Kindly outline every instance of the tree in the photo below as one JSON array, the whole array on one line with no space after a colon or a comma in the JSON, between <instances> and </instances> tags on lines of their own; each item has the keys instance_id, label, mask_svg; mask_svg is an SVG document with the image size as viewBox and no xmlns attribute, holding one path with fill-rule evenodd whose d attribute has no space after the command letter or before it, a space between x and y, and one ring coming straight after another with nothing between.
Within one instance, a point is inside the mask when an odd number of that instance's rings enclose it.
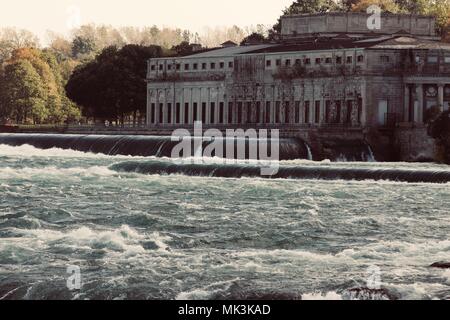
<instances>
[{"instance_id":1,"label":"tree","mask_svg":"<svg viewBox=\"0 0 450 320\"><path fill-rule=\"evenodd\" d=\"M385 12L398 13L401 11L400 8L397 3L393 0L360 0L360 1L352 5L352 11L362 12L366 12L368 7L375 5L381 8L382 11Z\"/></svg>"},{"instance_id":2,"label":"tree","mask_svg":"<svg viewBox=\"0 0 450 320\"><path fill-rule=\"evenodd\" d=\"M5 28L0 30L0 64L10 58L13 51L17 49L25 47L39 48L39 41L37 37L32 33L26 30L13 28Z\"/></svg>"},{"instance_id":3,"label":"tree","mask_svg":"<svg viewBox=\"0 0 450 320\"><path fill-rule=\"evenodd\" d=\"M266 38L262 34L254 32L255 33L253 33L246 37L242 40L241 45L260 44L265 42L266 40Z\"/></svg>"},{"instance_id":4,"label":"tree","mask_svg":"<svg viewBox=\"0 0 450 320\"><path fill-rule=\"evenodd\" d=\"M177 52L175 53L179 56L184 56L192 54L194 51L194 45L189 43L189 42L184 41L179 44L175 46L174 45L171 49L171 51Z\"/></svg>"},{"instance_id":5,"label":"tree","mask_svg":"<svg viewBox=\"0 0 450 320\"><path fill-rule=\"evenodd\" d=\"M46 101L45 89L38 73L30 62L26 60L20 60L20 61L7 65L4 70L1 76L2 77L0 91L2 98L2 104L0 114L5 118L13 118L18 123L22 123L27 121L30 115L35 122L40 123L45 115L45 99Z\"/></svg>"},{"instance_id":6,"label":"tree","mask_svg":"<svg viewBox=\"0 0 450 320\"><path fill-rule=\"evenodd\" d=\"M89 55L95 52L95 48L96 50L94 39L78 36L73 39L72 44L72 56L76 58L78 58L83 55Z\"/></svg>"},{"instance_id":7,"label":"tree","mask_svg":"<svg viewBox=\"0 0 450 320\"><path fill-rule=\"evenodd\" d=\"M450 165L450 110L446 111L442 112L436 120L430 122L428 128L428 132L431 137L435 139L437 144L438 150L438 160L442 161Z\"/></svg>"},{"instance_id":8,"label":"tree","mask_svg":"<svg viewBox=\"0 0 450 320\"><path fill-rule=\"evenodd\" d=\"M102 119L106 119L123 123L124 117L131 114L135 120L137 112L144 114L146 109L146 71L147 61L149 58L162 56L162 51L161 47L153 46L148 47L136 45L128 45L119 50L114 46L105 48L93 61L77 67L67 83L66 88L67 96L76 103L82 106L83 115L90 117Z\"/></svg>"}]
</instances>

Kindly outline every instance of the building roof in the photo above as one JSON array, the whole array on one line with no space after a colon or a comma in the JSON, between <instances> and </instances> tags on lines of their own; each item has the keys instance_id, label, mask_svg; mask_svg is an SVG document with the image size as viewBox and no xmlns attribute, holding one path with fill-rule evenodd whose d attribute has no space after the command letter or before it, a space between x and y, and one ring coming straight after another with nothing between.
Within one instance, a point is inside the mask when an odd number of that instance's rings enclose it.
<instances>
[{"instance_id":1,"label":"building roof","mask_svg":"<svg viewBox=\"0 0 450 320\"><path fill-rule=\"evenodd\" d=\"M220 57L224 57L233 56L259 50L273 46L278 46L275 44L260 44L262 45L257 45L239 46L231 47L219 48L204 52L196 53L183 58L199 58Z\"/></svg>"},{"instance_id":2,"label":"building roof","mask_svg":"<svg viewBox=\"0 0 450 320\"><path fill-rule=\"evenodd\" d=\"M399 37L395 37L372 46L372 48L377 49L421 49L442 50L450 50L450 43L441 42L437 41L434 41L419 39L412 37L403 36Z\"/></svg>"}]
</instances>

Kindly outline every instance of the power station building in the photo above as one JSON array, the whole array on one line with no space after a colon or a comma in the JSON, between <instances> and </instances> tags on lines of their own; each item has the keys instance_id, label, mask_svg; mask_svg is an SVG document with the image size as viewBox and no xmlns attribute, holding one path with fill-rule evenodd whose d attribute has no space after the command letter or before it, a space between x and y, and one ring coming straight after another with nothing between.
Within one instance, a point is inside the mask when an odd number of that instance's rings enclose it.
<instances>
[{"instance_id":1,"label":"power station building","mask_svg":"<svg viewBox=\"0 0 450 320\"><path fill-rule=\"evenodd\" d=\"M450 102L450 44L441 42L435 31L435 18L427 16L382 14L381 19L381 28L372 30L368 26L369 15L364 13L327 13L321 14L284 16L281 20L282 30L277 40L270 43L239 46L231 42L224 43L220 48L198 51L188 56L149 59L148 63L147 106L147 126L158 128L182 127L191 125L195 120L202 121L206 126L223 127L236 127L318 128L336 127L365 128L395 127L407 124L420 126L425 122L431 107L448 110Z\"/></svg>"}]
</instances>

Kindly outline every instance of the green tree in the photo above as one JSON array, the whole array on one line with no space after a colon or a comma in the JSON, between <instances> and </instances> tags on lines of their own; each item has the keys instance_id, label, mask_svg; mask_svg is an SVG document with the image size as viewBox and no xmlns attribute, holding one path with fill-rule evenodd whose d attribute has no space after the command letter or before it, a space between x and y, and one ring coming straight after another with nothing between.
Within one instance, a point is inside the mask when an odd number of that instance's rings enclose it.
<instances>
[{"instance_id":1,"label":"green tree","mask_svg":"<svg viewBox=\"0 0 450 320\"><path fill-rule=\"evenodd\" d=\"M352 5L352 11L366 12L367 8L373 5L380 7L383 12L399 13L401 11L399 6L398 5L395 1L396 0L360 0L360 1Z\"/></svg>"},{"instance_id":2,"label":"green tree","mask_svg":"<svg viewBox=\"0 0 450 320\"><path fill-rule=\"evenodd\" d=\"M259 44L263 43L267 40L266 39L262 34L255 32L244 38L240 44L240 45Z\"/></svg>"},{"instance_id":3,"label":"green tree","mask_svg":"<svg viewBox=\"0 0 450 320\"><path fill-rule=\"evenodd\" d=\"M450 165L450 110L446 110L448 111L443 112L438 116L436 120L430 122L428 127L428 131L429 135L435 139L436 141L438 152L437 159Z\"/></svg>"},{"instance_id":4,"label":"green tree","mask_svg":"<svg viewBox=\"0 0 450 320\"><path fill-rule=\"evenodd\" d=\"M76 68L69 80L66 86L67 96L73 101L82 107L83 115L99 119L106 119L123 123L124 116L129 115L136 117L137 112L144 114L146 107L146 73L147 59L154 57L162 56L162 49L157 46L150 46L128 45L119 50L115 46L106 48L92 61Z\"/></svg>"},{"instance_id":5,"label":"green tree","mask_svg":"<svg viewBox=\"0 0 450 320\"><path fill-rule=\"evenodd\" d=\"M95 41L89 38L80 36L77 36L73 39L72 44L72 56L76 58L79 58L83 56L87 56L95 52L96 48L95 43Z\"/></svg>"},{"instance_id":6,"label":"green tree","mask_svg":"<svg viewBox=\"0 0 450 320\"><path fill-rule=\"evenodd\" d=\"M42 82L38 73L30 62L26 60L22 60L6 66L1 76L0 96L2 96L2 104L0 114L5 118L13 119L18 123L24 123L28 121L30 116L34 123L40 123L45 116L46 112L45 108L46 94L46 89Z\"/></svg>"}]
</instances>

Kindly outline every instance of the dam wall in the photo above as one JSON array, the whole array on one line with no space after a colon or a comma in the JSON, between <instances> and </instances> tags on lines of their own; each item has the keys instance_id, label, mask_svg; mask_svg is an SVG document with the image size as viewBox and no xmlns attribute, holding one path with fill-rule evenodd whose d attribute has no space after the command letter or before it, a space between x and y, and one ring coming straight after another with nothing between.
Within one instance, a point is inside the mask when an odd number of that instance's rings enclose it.
<instances>
[{"instance_id":1,"label":"dam wall","mask_svg":"<svg viewBox=\"0 0 450 320\"><path fill-rule=\"evenodd\" d=\"M436 152L434 140L429 137L425 127L400 126L394 129L378 128L370 128L331 126L325 127L293 126L268 126L260 127L254 125L241 128L245 130L250 129L280 129L280 138L296 138L302 140L308 147L313 160L320 161L326 159L330 159L346 161L364 161L368 160L385 161L405 161L409 162L422 161L434 161ZM69 134L82 135L102 135L107 136L111 135L130 136L171 136L174 130L178 128L169 126L148 128L149 127L118 127L96 126L22 126L18 127L10 126L0 126L0 132L9 133ZM218 129L225 135L227 127L203 125L203 132L209 129ZM193 126L185 126L180 129L186 129L191 135L195 134Z\"/></svg>"}]
</instances>

